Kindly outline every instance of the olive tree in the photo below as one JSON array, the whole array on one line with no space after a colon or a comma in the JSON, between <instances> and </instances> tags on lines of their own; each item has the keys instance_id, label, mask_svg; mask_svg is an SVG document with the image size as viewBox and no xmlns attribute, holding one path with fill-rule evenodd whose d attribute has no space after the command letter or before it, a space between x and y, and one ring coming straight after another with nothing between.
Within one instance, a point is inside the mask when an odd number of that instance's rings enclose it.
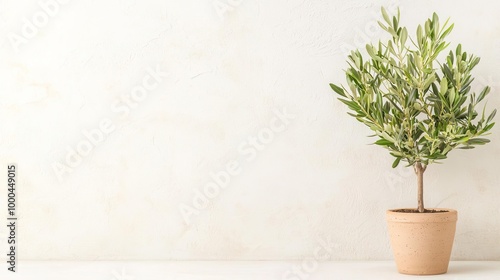
<instances>
[{"instance_id":1,"label":"olive tree","mask_svg":"<svg viewBox=\"0 0 500 280\"><path fill-rule=\"evenodd\" d=\"M380 27L388 33L390 38L387 42L366 45L366 51L364 55L358 50L352 51L347 60L348 66L345 72L347 86L330 84L331 88L339 95L339 100L345 104L350 110L349 114L370 128L377 139L374 143L387 149L395 159L392 166L396 167L402 161L413 167L417 176L418 196L418 212L425 212L423 197L423 175L428 165L446 159L449 152L456 148L469 149L488 143L488 139L484 138L494 125L493 119L497 109L485 116L485 106L478 111L479 103L490 93L490 87L486 86L478 93L471 91L472 76L471 72L479 62L480 58L464 51L460 44L446 55L449 43L445 40L453 28L453 24L448 24L448 19L442 26L436 13L417 28L415 37L410 37L406 27L400 26L400 12L391 18L382 7L383 21L379 21Z\"/></svg>"}]
</instances>

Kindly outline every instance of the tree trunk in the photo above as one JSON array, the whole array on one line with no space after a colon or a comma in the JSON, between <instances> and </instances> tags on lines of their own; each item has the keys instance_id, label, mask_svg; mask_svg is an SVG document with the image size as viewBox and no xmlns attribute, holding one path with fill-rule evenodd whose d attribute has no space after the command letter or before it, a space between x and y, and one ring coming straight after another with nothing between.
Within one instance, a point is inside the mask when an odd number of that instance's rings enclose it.
<instances>
[{"instance_id":1,"label":"tree trunk","mask_svg":"<svg viewBox=\"0 0 500 280\"><path fill-rule=\"evenodd\" d=\"M425 171L426 167L427 166L422 166L421 162L416 162L414 166L415 171L417 175L418 195L418 212L422 213L426 210L424 208L423 193L423 175Z\"/></svg>"}]
</instances>

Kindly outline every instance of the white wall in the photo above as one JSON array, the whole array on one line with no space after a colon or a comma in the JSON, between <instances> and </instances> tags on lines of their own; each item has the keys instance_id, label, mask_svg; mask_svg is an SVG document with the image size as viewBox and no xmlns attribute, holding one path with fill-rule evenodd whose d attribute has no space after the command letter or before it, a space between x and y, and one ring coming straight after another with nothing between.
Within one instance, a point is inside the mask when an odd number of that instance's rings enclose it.
<instances>
[{"instance_id":1,"label":"white wall","mask_svg":"<svg viewBox=\"0 0 500 280\"><path fill-rule=\"evenodd\" d=\"M46 23L38 1L0 1L0 47L0 158L4 183L7 163L18 163L19 256L24 259L94 260L99 259L221 259L250 260L299 259L312 255L316 248L329 241L331 260L392 258L385 227L384 210L397 207L414 207L416 203L415 178L410 169L390 169L392 160L386 151L370 145L369 130L346 114L346 108L336 100L327 83L343 81L344 51L347 46L364 46L364 40L377 40L380 33L373 29L381 5L394 4L388 1L228 1L174 1L146 0L69 1L59 4ZM453 258L463 260L500 260L500 176L498 170L500 130L494 127L491 144L472 151L455 151L444 165L431 166L426 173L426 206L456 208L460 213ZM442 18L450 17L456 25L451 40L483 58L476 70L476 88L488 83L493 87L488 106L500 107L499 3L492 1L401 1L402 22L413 28L437 10ZM178 209L193 209L193 199L213 180L210 174L224 172L231 171L226 187L213 195L207 207L185 220ZM7 229L0 226L0 256L5 257ZM5 212L6 186L0 189L0 208ZM32 31L28 26L34 15L40 27ZM86 140L85 132L93 131L95 145ZM215 8L225 4L231 7L225 13ZM87 154L79 159L72 150ZM151 71L161 72L152 80ZM285 110L289 117L278 117Z\"/></svg>"}]
</instances>

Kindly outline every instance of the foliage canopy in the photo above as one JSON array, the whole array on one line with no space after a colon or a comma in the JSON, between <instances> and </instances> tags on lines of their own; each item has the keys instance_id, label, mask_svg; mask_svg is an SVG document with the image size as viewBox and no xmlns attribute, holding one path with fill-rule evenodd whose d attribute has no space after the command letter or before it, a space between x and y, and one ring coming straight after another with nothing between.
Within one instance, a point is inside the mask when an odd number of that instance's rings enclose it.
<instances>
[{"instance_id":1,"label":"foliage canopy","mask_svg":"<svg viewBox=\"0 0 500 280\"><path fill-rule=\"evenodd\" d=\"M474 79L470 73L479 62L479 58L462 50L461 45L450 51L443 61L439 61L438 56L450 46L445 40L454 27L448 23L448 19L442 26L436 13L423 24L418 26L415 39L410 37L406 27L400 27L400 12L391 18L382 7L383 21L379 22L380 27L392 36L386 43L380 42L376 45L370 44L366 45L367 59L358 50L352 51L347 60L348 67L345 71L347 84L347 90L343 85L330 84L331 88L340 96L339 100L348 106L350 115L369 127L377 138L375 144L385 147L395 159L393 167L397 166L402 159L410 165L420 163L426 166L431 163L446 159L449 152L455 148L469 149L488 143L488 139L484 138L495 124L493 120L497 109L485 116L485 106L478 114L477 105L490 93L490 87L486 86L479 94L471 91L471 84Z\"/></svg>"}]
</instances>

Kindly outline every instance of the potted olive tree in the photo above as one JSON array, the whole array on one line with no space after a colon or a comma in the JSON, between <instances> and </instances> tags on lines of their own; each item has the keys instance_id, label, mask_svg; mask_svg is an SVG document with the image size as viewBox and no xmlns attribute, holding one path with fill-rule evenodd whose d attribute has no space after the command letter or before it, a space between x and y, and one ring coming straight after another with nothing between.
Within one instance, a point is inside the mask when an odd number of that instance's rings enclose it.
<instances>
[{"instance_id":1,"label":"potted olive tree","mask_svg":"<svg viewBox=\"0 0 500 280\"><path fill-rule=\"evenodd\" d=\"M417 177L418 199L416 208L393 209L387 211L388 228L394 255L399 272L406 274L439 274L447 272L456 227L457 211L450 209L424 208L423 189L423 175L429 165L446 159L449 152L456 148L469 149L490 142L484 137L494 125L495 110L485 116L485 109L477 110L479 103L488 95L490 88L486 87L477 93L471 92L471 84L474 79L471 75L471 71L479 62L479 58L462 50L460 44L446 55L445 51L449 45L445 40L454 27L446 21L442 26L435 12L423 25L418 26L415 37L410 37L407 28L400 26L400 12L392 19L382 7L383 21L379 22L380 27L390 35L389 41L366 45L365 57L359 50L352 51L348 58L348 66L345 71L347 86L330 84L331 88L339 95L339 100L345 104L350 110L349 114L370 128L376 138L375 144L385 147L395 159L392 168L403 162L409 167L413 167Z\"/></svg>"}]
</instances>

